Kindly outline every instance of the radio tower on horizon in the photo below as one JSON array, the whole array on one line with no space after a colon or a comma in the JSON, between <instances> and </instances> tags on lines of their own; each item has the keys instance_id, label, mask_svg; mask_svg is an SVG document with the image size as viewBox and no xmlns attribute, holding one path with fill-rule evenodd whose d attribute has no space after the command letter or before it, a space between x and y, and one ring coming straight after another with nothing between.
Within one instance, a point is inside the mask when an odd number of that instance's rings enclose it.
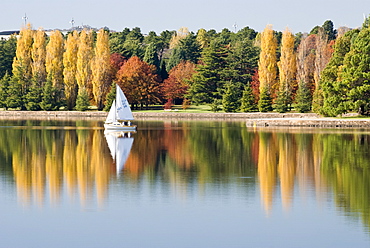
<instances>
[{"instance_id":1,"label":"radio tower on horizon","mask_svg":"<svg viewBox=\"0 0 370 248\"><path fill-rule=\"evenodd\" d=\"M26 28L28 18L26 14L26 12L23 18L22 16L22 18L24 21L24 22Z\"/></svg>"}]
</instances>

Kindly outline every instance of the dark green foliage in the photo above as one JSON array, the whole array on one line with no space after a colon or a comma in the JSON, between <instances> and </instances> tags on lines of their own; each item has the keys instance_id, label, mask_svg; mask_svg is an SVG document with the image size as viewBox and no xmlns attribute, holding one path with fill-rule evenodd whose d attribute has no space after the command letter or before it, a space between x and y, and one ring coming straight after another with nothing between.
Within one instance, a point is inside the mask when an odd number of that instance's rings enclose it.
<instances>
[{"instance_id":1,"label":"dark green foliage","mask_svg":"<svg viewBox=\"0 0 370 248\"><path fill-rule=\"evenodd\" d=\"M0 107L3 108L7 109L8 108L7 105L8 91L11 79L11 78L7 72L2 79L0 81Z\"/></svg>"},{"instance_id":2,"label":"dark green foliage","mask_svg":"<svg viewBox=\"0 0 370 248\"><path fill-rule=\"evenodd\" d=\"M216 42L211 42L210 46L203 50L201 59L202 63L197 66L196 72L193 76L192 81L190 85L189 92L189 96L194 103L198 104L203 102L207 103L211 103L214 98L221 98L220 91L223 87L224 83L223 72L226 66L226 59L228 55L227 50L224 46Z\"/></svg>"},{"instance_id":3,"label":"dark green foliage","mask_svg":"<svg viewBox=\"0 0 370 248\"><path fill-rule=\"evenodd\" d=\"M260 98L258 104L258 108L260 112L268 112L272 111L272 100L269 92L267 88L268 87L263 87L260 94Z\"/></svg>"},{"instance_id":4,"label":"dark green foliage","mask_svg":"<svg viewBox=\"0 0 370 248\"><path fill-rule=\"evenodd\" d=\"M40 87L36 84L36 80L35 82L34 80L28 92L25 96L24 98L25 104L26 109L32 111L37 111L41 109L40 107L41 95L41 91Z\"/></svg>"},{"instance_id":5,"label":"dark green foliage","mask_svg":"<svg viewBox=\"0 0 370 248\"><path fill-rule=\"evenodd\" d=\"M59 106L59 102L57 100L58 96L58 92L52 85L51 81L47 81L43 87L42 90L42 98L40 104L41 109L47 111L57 110Z\"/></svg>"},{"instance_id":6,"label":"dark green foliage","mask_svg":"<svg viewBox=\"0 0 370 248\"><path fill-rule=\"evenodd\" d=\"M160 62L158 56L157 49L155 43L151 43L146 47L143 61L147 62L148 64L156 66L158 72L160 68Z\"/></svg>"},{"instance_id":7,"label":"dark green foliage","mask_svg":"<svg viewBox=\"0 0 370 248\"><path fill-rule=\"evenodd\" d=\"M306 113L310 111L311 110L312 100L312 96L309 88L305 82L300 82L298 86L298 88L295 101L294 108L295 108L297 112L304 113Z\"/></svg>"},{"instance_id":8,"label":"dark green foliage","mask_svg":"<svg viewBox=\"0 0 370 248\"><path fill-rule=\"evenodd\" d=\"M327 20L327 22L326 20L322 26L323 29L325 34L328 36L328 40L331 41L329 40L334 40L336 39L336 35L337 31L334 29L334 25L332 21L331 20Z\"/></svg>"},{"instance_id":9,"label":"dark green foliage","mask_svg":"<svg viewBox=\"0 0 370 248\"><path fill-rule=\"evenodd\" d=\"M189 61L196 64L198 61L200 57L200 47L197 41L196 42L196 37L195 35L191 33L184 38L180 40L178 45L172 50L172 53L167 65L167 69L170 70L182 61Z\"/></svg>"},{"instance_id":10,"label":"dark green foliage","mask_svg":"<svg viewBox=\"0 0 370 248\"><path fill-rule=\"evenodd\" d=\"M86 111L90 105L89 98L88 94L86 90L81 90L80 94L77 97L76 103L76 107L75 107L77 111Z\"/></svg>"},{"instance_id":11,"label":"dark green foliage","mask_svg":"<svg viewBox=\"0 0 370 248\"><path fill-rule=\"evenodd\" d=\"M12 73L12 64L15 56L16 48L16 44L17 40L16 37L12 37L7 40L3 39L0 39L0 78L4 78L3 77L7 72L11 77Z\"/></svg>"},{"instance_id":12,"label":"dark green foliage","mask_svg":"<svg viewBox=\"0 0 370 248\"><path fill-rule=\"evenodd\" d=\"M252 88L251 88L250 84L246 84L244 89L242 97L240 101L241 101L240 110L242 112L252 112L257 111L257 106L255 103L255 97L252 92Z\"/></svg>"},{"instance_id":13,"label":"dark green foliage","mask_svg":"<svg viewBox=\"0 0 370 248\"><path fill-rule=\"evenodd\" d=\"M226 112L235 112L239 109L240 105L240 92L239 87L240 89L240 83L227 82L225 85L225 89L226 88L222 98L222 102L223 110Z\"/></svg>"},{"instance_id":14,"label":"dark green foliage","mask_svg":"<svg viewBox=\"0 0 370 248\"><path fill-rule=\"evenodd\" d=\"M210 105L212 113L213 112L217 112L221 110L221 107L220 106L222 102L220 99L216 99L216 97Z\"/></svg>"},{"instance_id":15,"label":"dark green foliage","mask_svg":"<svg viewBox=\"0 0 370 248\"><path fill-rule=\"evenodd\" d=\"M345 86L349 89L347 95L348 105L352 111L358 111L359 114L366 115L370 115L370 28L362 29L353 42L350 52L346 54L344 61L343 72L343 79Z\"/></svg>"},{"instance_id":16,"label":"dark green foliage","mask_svg":"<svg viewBox=\"0 0 370 248\"><path fill-rule=\"evenodd\" d=\"M114 81L111 86L111 88L109 92L106 96L105 106L103 110L103 111L107 111L107 113L110 109L113 102L116 98L116 84Z\"/></svg>"},{"instance_id":17,"label":"dark green foliage","mask_svg":"<svg viewBox=\"0 0 370 248\"><path fill-rule=\"evenodd\" d=\"M275 111L279 112L280 113L284 113L288 111L289 109L288 103L289 101L289 97L287 92L285 88L285 87L281 86L279 90L277 96L274 106ZM284 85L284 84L285 83L281 84Z\"/></svg>"},{"instance_id":18,"label":"dark green foliage","mask_svg":"<svg viewBox=\"0 0 370 248\"><path fill-rule=\"evenodd\" d=\"M359 30L350 30L343 36L337 39L334 52L331 59L322 73L320 83L322 89L323 97L323 105L321 109L320 107L319 113L328 116L336 116L345 113L349 111L349 107L346 101L346 91L348 90L348 86L345 85L343 80L340 78L341 68L343 68L344 59L346 55L350 50L355 37L357 37Z\"/></svg>"},{"instance_id":19,"label":"dark green foliage","mask_svg":"<svg viewBox=\"0 0 370 248\"><path fill-rule=\"evenodd\" d=\"M6 100L6 104L8 108L18 108L23 109L22 90L22 86L19 80L13 74L13 76L10 81L9 87L7 93L8 96Z\"/></svg>"}]
</instances>

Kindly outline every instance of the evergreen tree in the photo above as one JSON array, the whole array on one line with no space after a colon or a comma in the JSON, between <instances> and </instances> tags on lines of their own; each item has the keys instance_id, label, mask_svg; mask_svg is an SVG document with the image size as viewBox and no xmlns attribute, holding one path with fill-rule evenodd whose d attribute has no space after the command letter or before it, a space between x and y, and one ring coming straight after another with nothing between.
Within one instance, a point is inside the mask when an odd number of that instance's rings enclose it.
<instances>
[{"instance_id":1,"label":"evergreen tree","mask_svg":"<svg viewBox=\"0 0 370 248\"><path fill-rule=\"evenodd\" d=\"M14 58L16 55L17 38L15 36L11 36L8 40L2 39L0 39L0 78L4 78L3 77L7 72L11 77L12 73L12 65Z\"/></svg>"},{"instance_id":2,"label":"evergreen tree","mask_svg":"<svg viewBox=\"0 0 370 248\"><path fill-rule=\"evenodd\" d=\"M116 98L116 84L114 81L111 86L111 88L109 92L106 97L105 106L103 110L105 111L109 111L111 107L113 102Z\"/></svg>"},{"instance_id":3,"label":"evergreen tree","mask_svg":"<svg viewBox=\"0 0 370 248\"><path fill-rule=\"evenodd\" d=\"M23 97L22 90L22 85L20 81L17 77L14 74L10 81L9 87L7 93L8 97L6 99L6 104L7 108L19 108L24 109Z\"/></svg>"},{"instance_id":4,"label":"evergreen tree","mask_svg":"<svg viewBox=\"0 0 370 248\"><path fill-rule=\"evenodd\" d=\"M0 81L0 107L3 108L7 109L7 105L8 91L11 79L10 75L7 72L2 78Z\"/></svg>"},{"instance_id":5,"label":"evergreen tree","mask_svg":"<svg viewBox=\"0 0 370 248\"><path fill-rule=\"evenodd\" d=\"M225 88L226 88L222 98L222 102L223 110L226 112L235 112L239 109L240 105L240 98L239 83L228 82L225 84Z\"/></svg>"},{"instance_id":6,"label":"evergreen tree","mask_svg":"<svg viewBox=\"0 0 370 248\"><path fill-rule=\"evenodd\" d=\"M267 87L263 87L261 90L260 97L260 99L258 103L258 108L260 112L267 112L272 111L272 100L268 90Z\"/></svg>"},{"instance_id":7,"label":"evergreen tree","mask_svg":"<svg viewBox=\"0 0 370 248\"><path fill-rule=\"evenodd\" d=\"M285 87L284 86L284 82L280 87L278 92L276 100L274 105L274 109L278 112L280 113L284 113L288 111L288 100L289 102L288 92L287 92Z\"/></svg>"},{"instance_id":8,"label":"evergreen tree","mask_svg":"<svg viewBox=\"0 0 370 248\"><path fill-rule=\"evenodd\" d=\"M245 85L245 86L241 100L241 104L240 109L241 112L253 112L257 110L257 107L255 103L255 95L254 97L252 90L252 88L249 83L248 85Z\"/></svg>"},{"instance_id":9,"label":"evergreen tree","mask_svg":"<svg viewBox=\"0 0 370 248\"><path fill-rule=\"evenodd\" d=\"M222 102L220 99L215 99L217 98L213 99L213 101L210 105L212 113L213 112L217 112L221 110L220 104L221 106Z\"/></svg>"},{"instance_id":10,"label":"evergreen tree","mask_svg":"<svg viewBox=\"0 0 370 248\"><path fill-rule=\"evenodd\" d=\"M57 88L54 87L52 82L50 81L52 80L48 80L43 87L42 92L42 98L40 104L41 109L45 111L48 111L57 110L59 106L58 96L58 92Z\"/></svg>"},{"instance_id":11,"label":"evergreen tree","mask_svg":"<svg viewBox=\"0 0 370 248\"><path fill-rule=\"evenodd\" d=\"M178 64L183 60L192 62L193 63L197 63L199 58L200 58L200 46L197 41L195 35L191 34L190 34L185 37L186 38L181 39L173 49L171 55L168 62L167 69L169 70L176 66Z\"/></svg>"},{"instance_id":12,"label":"evergreen tree","mask_svg":"<svg viewBox=\"0 0 370 248\"><path fill-rule=\"evenodd\" d=\"M324 70L323 70L320 84L321 84L323 92L323 107L321 108L319 113L328 116L336 116L349 111L349 107L346 103L346 93L348 89L348 86L346 86L341 78L342 71L345 55L350 51L354 37L356 37L360 31L356 29L349 31L342 36L338 38L335 45L335 49L333 55L331 59Z\"/></svg>"},{"instance_id":13,"label":"evergreen tree","mask_svg":"<svg viewBox=\"0 0 370 248\"><path fill-rule=\"evenodd\" d=\"M294 107L298 112L303 113L309 112L311 110L312 100L312 96L310 90L306 82L301 81L298 86L297 94L296 97Z\"/></svg>"},{"instance_id":14,"label":"evergreen tree","mask_svg":"<svg viewBox=\"0 0 370 248\"><path fill-rule=\"evenodd\" d=\"M347 98L349 108L354 111L358 111L359 114L366 115L370 115L370 62L370 28L366 28L361 30L354 40L349 53L345 56L343 68L343 80L348 89Z\"/></svg>"},{"instance_id":15,"label":"evergreen tree","mask_svg":"<svg viewBox=\"0 0 370 248\"><path fill-rule=\"evenodd\" d=\"M38 82L35 80L33 80L33 82L28 92L25 96L24 98L25 104L26 109L31 111L35 111L40 110L40 104L39 106L41 99L41 89Z\"/></svg>"},{"instance_id":16,"label":"evergreen tree","mask_svg":"<svg viewBox=\"0 0 370 248\"><path fill-rule=\"evenodd\" d=\"M201 62L196 69L196 73L193 75L189 90L189 96L194 104L198 104L203 102L207 103L211 103L215 97L216 98L220 99L221 97L220 91L223 87L225 81L223 75L226 63L226 59L228 55L225 47L216 42L212 42L209 47L205 48L202 53Z\"/></svg>"},{"instance_id":17,"label":"evergreen tree","mask_svg":"<svg viewBox=\"0 0 370 248\"><path fill-rule=\"evenodd\" d=\"M88 110L89 105L90 106L88 93L87 92L86 90L82 90L78 96L76 102L76 110L79 111L84 111Z\"/></svg>"},{"instance_id":18,"label":"evergreen tree","mask_svg":"<svg viewBox=\"0 0 370 248\"><path fill-rule=\"evenodd\" d=\"M158 54L157 49L155 43L151 43L146 47L143 61L147 62L148 64L156 66L158 72L159 72L160 66L160 61L158 57Z\"/></svg>"}]
</instances>

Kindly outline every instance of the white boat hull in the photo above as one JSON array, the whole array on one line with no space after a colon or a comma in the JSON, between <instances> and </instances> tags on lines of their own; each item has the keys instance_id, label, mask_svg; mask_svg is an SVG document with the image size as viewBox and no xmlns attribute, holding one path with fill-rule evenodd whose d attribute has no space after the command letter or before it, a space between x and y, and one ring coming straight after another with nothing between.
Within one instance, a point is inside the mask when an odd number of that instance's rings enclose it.
<instances>
[{"instance_id":1,"label":"white boat hull","mask_svg":"<svg viewBox=\"0 0 370 248\"><path fill-rule=\"evenodd\" d=\"M121 130L132 131L136 130L137 125L133 125L127 126L129 125L113 124L115 123L111 124L105 123L104 126L105 129L108 130Z\"/></svg>"}]
</instances>

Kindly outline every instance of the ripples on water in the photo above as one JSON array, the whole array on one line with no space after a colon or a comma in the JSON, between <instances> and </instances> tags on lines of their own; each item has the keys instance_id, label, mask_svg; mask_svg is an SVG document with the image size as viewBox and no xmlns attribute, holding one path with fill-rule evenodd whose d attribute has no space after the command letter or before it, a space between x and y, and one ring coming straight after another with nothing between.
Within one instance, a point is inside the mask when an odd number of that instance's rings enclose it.
<instances>
[{"instance_id":1,"label":"ripples on water","mask_svg":"<svg viewBox=\"0 0 370 248\"><path fill-rule=\"evenodd\" d=\"M368 247L370 238L369 230L370 218L370 158L369 151L370 137L368 131L350 130L248 128L241 122L225 123L219 122L147 121L138 123L138 131L130 135L117 133L113 135L105 134L101 122L85 120L79 121L34 121L1 120L0 128L0 207L3 211L0 217L3 228L0 238L0 247L221 247Z\"/></svg>"}]
</instances>

